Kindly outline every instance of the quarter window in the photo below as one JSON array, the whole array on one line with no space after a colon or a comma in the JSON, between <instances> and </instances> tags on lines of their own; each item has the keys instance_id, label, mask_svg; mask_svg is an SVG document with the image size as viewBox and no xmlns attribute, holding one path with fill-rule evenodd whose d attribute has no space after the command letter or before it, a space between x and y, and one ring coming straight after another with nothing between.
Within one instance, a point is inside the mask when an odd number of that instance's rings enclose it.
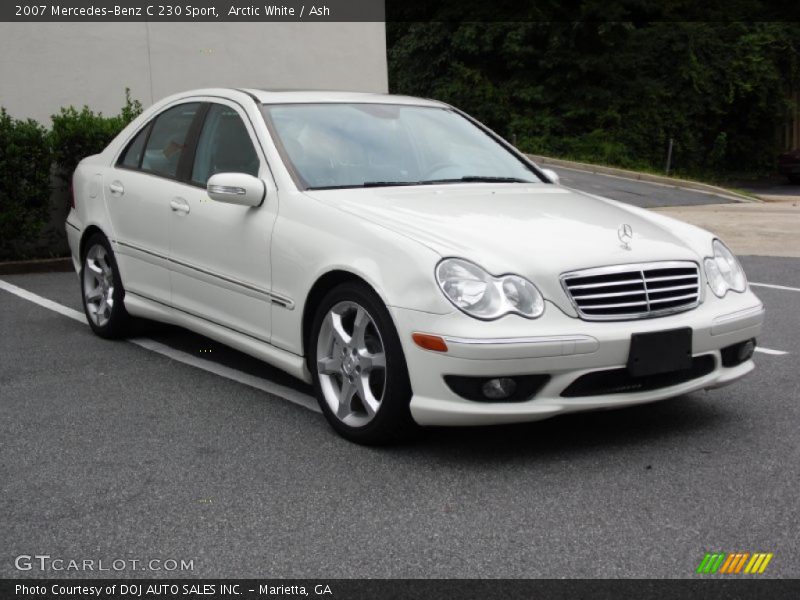
<instances>
[{"instance_id":1,"label":"quarter window","mask_svg":"<svg viewBox=\"0 0 800 600\"><path fill-rule=\"evenodd\" d=\"M165 111L158 116L153 125L141 162L141 170L172 178L177 176L179 163L186 146L187 135L200 105L199 103L190 103L176 106Z\"/></svg>"},{"instance_id":2,"label":"quarter window","mask_svg":"<svg viewBox=\"0 0 800 600\"><path fill-rule=\"evenodd\" d=\"M120 165L129 168L138 169L140 165L142 152L147 138L147 134L150 128L150 124L141 130L129 144L125 150L119 162Z\"/></svg>"},{"instance_id":3,"label":"quarter window","mask_svg":"<svg viewBox=\"0 0 800 600\"><path fill-rule=\"evenodd\" d=\"M244 173L257 176L259 168L259 159L243 121L237 112L228 106L213 104L208 111L197 146L191 179L194 183L205 185L210 177L216 173L231 172Z\"/></svg>"}]
</instances>

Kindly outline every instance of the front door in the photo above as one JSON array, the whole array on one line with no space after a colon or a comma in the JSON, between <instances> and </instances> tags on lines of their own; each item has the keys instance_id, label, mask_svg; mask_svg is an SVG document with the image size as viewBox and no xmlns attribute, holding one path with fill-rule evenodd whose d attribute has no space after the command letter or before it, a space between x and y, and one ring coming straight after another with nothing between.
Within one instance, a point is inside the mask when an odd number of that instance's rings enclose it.
<instances>
[{"instance_id":1,"label":"front door","mask_svg":"<svg viewBox=\"0 0 800 600\"><path fill-rule=\"evenodd\" d=\"M247 116L233 103L219 101L209 105L198 138L189 182L170 200L170 255L172 302L175 308L266 342L270 339L270 284L270 238L277 211L277 194L266 163ZM261 177L267 186L267 197L260 207L249 207L222 203L211 200L205 191L206 182L211 175L225 172L239 172Z\"/></svg>"}]
</instances>

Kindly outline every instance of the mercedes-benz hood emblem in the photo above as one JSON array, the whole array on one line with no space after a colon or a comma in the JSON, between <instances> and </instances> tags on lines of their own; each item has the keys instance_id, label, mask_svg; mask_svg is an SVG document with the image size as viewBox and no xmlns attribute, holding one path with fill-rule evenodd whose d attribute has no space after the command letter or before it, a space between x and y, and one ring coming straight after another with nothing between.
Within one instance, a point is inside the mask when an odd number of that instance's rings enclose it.
<instances>
[{"instance_id":1,"label":"mercedes-benz hood emblem","mask_svg":"<svg viewBox=\"0 0 800 600\"><path fill-rule=\"evenodd\" d=\"M624 223L619 226L618 231L618 237L624 249L629 250L631 249L631 243L633 236L633 232L632 227L628 224Z\"/></svg>"}]
</instances>

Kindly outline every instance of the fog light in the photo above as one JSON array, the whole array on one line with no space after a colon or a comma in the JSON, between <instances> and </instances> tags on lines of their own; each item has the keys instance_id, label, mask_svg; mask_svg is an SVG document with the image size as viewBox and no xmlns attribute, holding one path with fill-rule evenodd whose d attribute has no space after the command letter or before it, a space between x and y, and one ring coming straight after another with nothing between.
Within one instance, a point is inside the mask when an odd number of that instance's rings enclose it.
<instances>
[{"instance_id":1,"label":"fog light","mask_svg":"<svg viewBox=\"0 0 800 600\"><path fill-rule=\"evenodd\" d=\"M753 340L749 340L739 346L738 356L739 362L744 362L750 359L753 355L755 348L755 344Z\"/></svg>"},{"instance_id":2,"label":"fog light","mask_svg":"<svg viewBox=\"0 0 800 600\"><path fill-rule=\"evenodd\" d=\"M756 339L751 339L726 347L721 350L722 365L729 368L743 363L750 359L753 355L756 345Z\"/></svg>"},{"instance_id":3,"label":"fog light","mask_svg":"<svg viewBox=\"0 0 800 600\"><path fill-rule=\"evenodd\" d=\"M516 390L516 382L510 378L505 377L501 378L496 378L488 380L482 387L482 392L486 398L494 400L504 399L513 395Z\"/></svg>"}]
</instances>

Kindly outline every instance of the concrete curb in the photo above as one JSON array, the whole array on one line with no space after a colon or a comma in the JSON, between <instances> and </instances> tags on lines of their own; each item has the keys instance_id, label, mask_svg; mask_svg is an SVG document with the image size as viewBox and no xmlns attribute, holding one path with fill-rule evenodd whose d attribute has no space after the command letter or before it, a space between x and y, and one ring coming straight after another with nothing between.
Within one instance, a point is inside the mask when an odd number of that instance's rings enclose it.
<instances>
[{"instance_id":1,"label":"concrete curb","mask_svg":"<svg viewBox=\"0 0 800 600\"><path fill-rule=\"evenodd\" d=\"M74 269L72 261L68 256L63 258L43 259L19 261L0 262L0 275L7 275L33 273L58 272L68 272Z\"/></svg>"},{"instance_id":2,"label":"concrete curb","mask_svg":"<svg viewBox=\"0 0 800 600\"><path fill-rule=\"evenodd\" d=\"M693 181L611 167L528 154L529 158L538 164L545 166L550 165L617 177L668 186L693 190L726 198L736 202L760 203L759 199L744 195L722 187Z\"/></svg>"}]
</instances>

